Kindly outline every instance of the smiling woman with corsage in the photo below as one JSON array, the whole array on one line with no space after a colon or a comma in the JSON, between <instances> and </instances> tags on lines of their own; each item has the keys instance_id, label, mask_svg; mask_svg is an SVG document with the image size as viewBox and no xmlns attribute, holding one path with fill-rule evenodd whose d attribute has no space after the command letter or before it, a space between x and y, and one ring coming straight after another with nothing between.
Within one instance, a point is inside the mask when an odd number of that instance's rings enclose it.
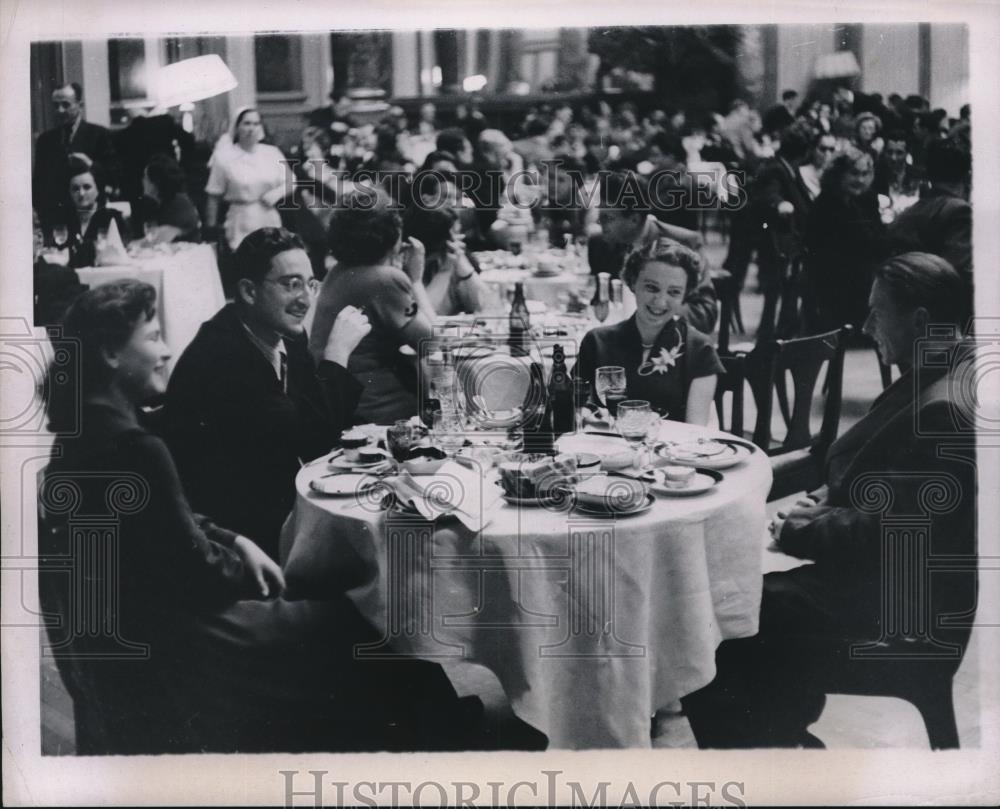
<instances>
[{"instance_id":1,"label":"smiling woman with corsage","mask_svg":"<svg viewBox=\"0 0 1000 809\"><path fill-rule=\"evenodd\" d=\"M636 296L636 313L623 322L590 330L582 339L574 375L593 385L597 367L615 365L626 368L628 398L648 400L661 415L678 421L706 424L716 385L716 376L723 368L709 337L688 324L682 315L685 296L698 284L702 263L695 252L669 239L660 239L645 249L632 254L625 265L622 278Z\"/></svg>"}]
</instances>

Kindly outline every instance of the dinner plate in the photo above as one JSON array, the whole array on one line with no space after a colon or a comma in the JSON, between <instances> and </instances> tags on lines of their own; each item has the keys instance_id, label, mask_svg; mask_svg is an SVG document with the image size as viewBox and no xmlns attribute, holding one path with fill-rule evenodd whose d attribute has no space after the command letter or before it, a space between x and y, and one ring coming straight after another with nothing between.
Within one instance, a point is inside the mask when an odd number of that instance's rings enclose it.
<instances>
[{"instance_id":1,"label":"dinner plate","mask_svg":"<svg viewBox=\"0 0 1000 809\"><path fill-rule=\"evenodd\" d=\"M335 458L328 463L328 468L339 470L362 471L372 470L383 465L389 460L389 456L387 455L378 461L364 464L359 462L346 460L343 456Z\"/></svg>"},{"instance_id":2,"label":"dinner plate","mask_svg":"<svg viewBox=\"0 0 1000 809\"><path fill-rule=\"evenodd\" d=\"M636 508L626 511L611 509L605 507L577 502L575 505L576 510L587 515L609 518L622 517L629 517L644 513L651 509L655 502L655 498L651 494L647 494L645 502L640 505Z\"/></svg>"},{"instance_id":3,"label":"dinner plate","mask_svg":"<svg viewBox=\"0 0 1000 809\"><path fill-rule=\"evenodd\" d=\"M656 453L658 457L669 460L671 464L709 469L726 469L734 466L746 460L753 452L752 446L741 442L724 439L717 440L713 439L713 443L718 447L718 451L711 454L703 454L678 452L675 445L667 444L657 448Z\"/></svg>"},{"instance_id":4,"label":"dinner plate","mask_svg":"<svg viewBox=\"0 0 1000 809\"><path fill-rule=\"evenodd\" d=\"M317 494L334 497L345 497L363 493L378 483L379 479L370 475L359 473L345 473L313 479L309 484L311 491Z\"/></svg>"},{"instance_id":5,"label":"dinner plate","mask_svg":"<svg viewBox=\"0 0 1000 809\"><path fill-rule=\"evenodd\" d=\"M650 485L650 489L658 494L677 497L698 495L712 490L723 478L721 473L711 469L699 468L696 472L689 485L682 488L670 488L664 483L662 470L656 470L656 481Z\"/></svg>"}]
</instances>

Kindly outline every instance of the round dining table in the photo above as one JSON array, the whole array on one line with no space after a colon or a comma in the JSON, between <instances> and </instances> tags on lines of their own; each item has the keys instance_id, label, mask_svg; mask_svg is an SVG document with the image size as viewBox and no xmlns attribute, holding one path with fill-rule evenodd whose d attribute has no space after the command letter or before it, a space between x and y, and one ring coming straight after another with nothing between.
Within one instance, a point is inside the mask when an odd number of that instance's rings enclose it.
<instances>
[{"instance_id":1,"label":"round dining table","mask_svg":"<svg viewBox=\"0 0 1000 809\"><path fill-rule=\"evenodd\" d=\"M282 558L290 597L317 597L343 590L383 635L381 643L356 648L356 663L409 655L432 661L466 660L485 666L496 675L517 715L547 735L551 749L650 748L651 716L714 679L716 649L722 640L756 634L762 583L762 546L766 500L772 477L769 459L757 448L736 465L721 471L719 481L704 493L686 496L657 493L643 512L611 518L582 512L568 498L539 507L499 502L477 532L450 515L431 522L396 507L385 509L378 487L338 498L315 493L310 484L331 471L322 459L302 468L296 479L297 500L282 533ZM663 421L659 438L677 442L727 436L710 428ZM559 439L564 449L593 436L576 434ZM491 469L477 477L484 487L496 486Z\"/></svg>"}]
</instances>

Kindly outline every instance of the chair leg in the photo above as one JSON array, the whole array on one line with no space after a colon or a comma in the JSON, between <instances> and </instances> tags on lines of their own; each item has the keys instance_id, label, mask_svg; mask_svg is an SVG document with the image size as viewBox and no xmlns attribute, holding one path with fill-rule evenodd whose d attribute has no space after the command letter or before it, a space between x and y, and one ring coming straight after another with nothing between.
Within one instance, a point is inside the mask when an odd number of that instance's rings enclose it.
<instances>
[{"instance_id":1,"label":"chair leg","mask_svg":"<svg viewBox=\"0 0 1000 809\"><path fill-rule=\"evenodd\" d=\"M931 689L912 700L923 718L928 735L931 748L935 750L959 748L959 739L953 701L951 681L949 677L947 688Z\"/></svg>"}]
</instances>

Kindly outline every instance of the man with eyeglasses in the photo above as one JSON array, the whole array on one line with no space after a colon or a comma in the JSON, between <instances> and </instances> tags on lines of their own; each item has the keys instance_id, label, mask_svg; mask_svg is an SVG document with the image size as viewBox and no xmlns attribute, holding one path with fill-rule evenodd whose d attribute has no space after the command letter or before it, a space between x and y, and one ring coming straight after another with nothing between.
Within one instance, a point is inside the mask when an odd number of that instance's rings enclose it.
<instances>
[{"instance_id":1,"label":"man with eyeglasses","mask_svg":"<svg viewBox=\"0 0 1000 809\"><path fill-rule=\"evenodd\" d=\"M295 500L294 478L301 464L329 451L350 419L363 387L346 369L351 353L371 328L366 316L356 307L346 307L337 317L317 366L308 351L304 322L311 308L317 284L305 246L297 236L281 228L262 228L246 236L234 255L237 278L236 298L202 326L177 363L170 380L164 414L165 433L193 508L247 536L277 560L280 529Z\"/></svg>"}]
</instances>

